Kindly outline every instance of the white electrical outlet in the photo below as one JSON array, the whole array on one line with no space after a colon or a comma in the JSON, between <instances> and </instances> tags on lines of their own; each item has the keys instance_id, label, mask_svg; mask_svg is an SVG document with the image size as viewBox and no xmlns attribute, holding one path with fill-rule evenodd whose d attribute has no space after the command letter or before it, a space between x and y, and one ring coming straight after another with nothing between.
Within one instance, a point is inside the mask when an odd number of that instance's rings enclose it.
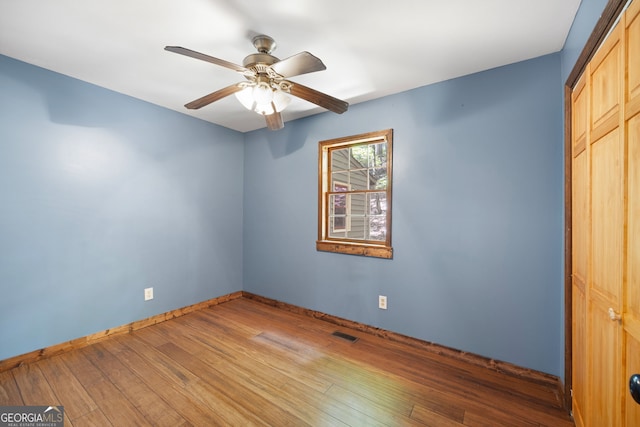
<instances>
[{"instance_id":1,"label":"white electrical outlet","mask_svg":"<svg viewBox=\"0 0 640 427\"><path fill-rule=\"evenodd\" d=\"M379 303L378 305L380 309L387 309L387 297L382 295L379 295Z\"/></svg>"},{"instance_id":2,"label":"white electrical outlet","mask_svg":"<svg viewBox=\"0 0 640 427\"><path fill-rule=\"evenodd\" d=\"M153 288L151 287L149 288L145 288L144 291L144 300L147 301L153 299Z\"/></svg>"}]
</instances>

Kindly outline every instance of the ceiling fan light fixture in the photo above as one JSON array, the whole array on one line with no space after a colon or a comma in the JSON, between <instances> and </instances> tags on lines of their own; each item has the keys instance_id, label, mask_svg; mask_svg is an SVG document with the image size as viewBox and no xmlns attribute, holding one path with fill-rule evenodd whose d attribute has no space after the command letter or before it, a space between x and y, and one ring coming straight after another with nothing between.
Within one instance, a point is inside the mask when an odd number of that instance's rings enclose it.
<instances>
[{"instance_id":1,"label":"ceiling fan light fixture","mask_svg":"<svg viewBox=\"0 0 640 427\"><path fill-rule=\"evenodd\" d=\"M266 83L262 82L255 85L245 87L240 91L236 92L235 96L246 109L250 110L262 115L269 115L277 112L281 112L291 103L291 98L282 90L272 88Z\"/></svg>"},{"instance_id":2,"label":"ceiling fan light fixture","mask_svg":"<svg viewBox=\"0 0 640 427\"><path fill-rule=\"evenodd\" d=\"M280 90L275 90L273 96L273 100L272 102L275 108L276 112L281 112L289 105L291 101L291 97L287 95L284 91Z\"/></svg>"},{"instance_id":3,"label":"ceiling fan light fixture","mask_svg":"<svg viewBox=\"0 0 640 427\"><path fill-rule=\"evenodd\" d=\"M273 104L274 103L267 103L263 104L256 104L254 110L257 113L263 115L270 115L274 113L275 111Z\"/></svg>"},{"instance_id":4,"label":"ceiling fan light fixture","mask_svg":"<svg viewBox=\"0 0 640 427\"><path fill-rule=\"evenodd\" d=\"M252 94L253 98L257 104L270 104L273 99L273 90L268 83L264 82L260 82L254 86L252 90Z\"/></svg>"},{"instance_id":5,"label":"ceiling fan light fixture","mask_svg":"<svg viewBox=\"0 0 640 427\"><path fill-rule=\"evenodd\" d=\"M235 93L235 95L238 100L246 109L250 110L254 110L255 102L253 96L253 87L247 86L241 90Z\"/></svg>"}]
</instances>

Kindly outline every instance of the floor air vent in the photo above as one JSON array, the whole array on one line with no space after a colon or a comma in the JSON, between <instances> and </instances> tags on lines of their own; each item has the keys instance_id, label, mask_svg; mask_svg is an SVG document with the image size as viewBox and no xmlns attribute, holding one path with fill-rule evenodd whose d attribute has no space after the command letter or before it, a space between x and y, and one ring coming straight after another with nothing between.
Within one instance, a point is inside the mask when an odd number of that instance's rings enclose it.
<instances>
[{"instance_id":1,"label":"floor air vent","mask_svg":"<svg viewBox=\"0 0 640 427\"><path fill-rule=\"evenodd\" d=\"M352 342L354 342L358 340L358 338L339 331L336 331L332 333L332 335L346 340Z\"/></svg>"}]
</instances>

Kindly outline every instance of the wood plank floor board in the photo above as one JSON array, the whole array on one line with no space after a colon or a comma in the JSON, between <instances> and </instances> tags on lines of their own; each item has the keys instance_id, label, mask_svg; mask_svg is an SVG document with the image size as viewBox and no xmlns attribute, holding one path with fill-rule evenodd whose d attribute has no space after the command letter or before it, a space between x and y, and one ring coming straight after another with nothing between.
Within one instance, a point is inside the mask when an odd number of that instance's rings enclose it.
<instances>
[{"instance_id":1,"label":"wood plank floor board","mask_svg":"<svg viewBox=\"0 0 640 427\"><path fill-rule=\"evenodd\" d=\"M62 401L58 398L38 366L34 364L27 364L15 368L12 372L20 394L25 405L46 406L58 406L63 405ZM68 413L64 413L64 423L68 426L73 426Z\"/></svg>"},{"instance_id":2,"label":"wood plank floor board","mask_svg":"<svg viewBox=\"0 0 640 427\"><path fill-rule=\"evenodd\" d=\"M199 355L201 354L209 359L208 363L214 364L219 360L229 360L241 362L245 359L250 358L252 354L256 352L251 345L251 341L244 338L238 339L231 334L221 335L213 333L209 323L201 322L198 319L198 313L186 318L182 318L172 324L170 330L162 331L155 331L163 334L172 340L179 339L184 342L183 348L193 354Z\"/></svg>"},{"instance_id":3,"label":"wood plank floor board","mask_svg":"<svg viewBox=\"0 0 640 427\"><path fill-rule=\"evenodd\" d=\"M62 356L58 355L50 358L41 360L37 365L41 371L60 402L65 402L65 408L66 414L74 414L74 418L70 419L75 423L75 417L80 417L94 411L99 408L94 401L89 395L83 386L72 371L64 362Z\"/></svg>"},{"instance_id":4,"label":"wood plank floor board","mask_svg":"<svg viewBox=\"0 0 640 427\"><path fill-rule=\"evenodd\" d=\"M86 382L84 385L85 389L102 412L112 424L116 426L133 425L148 425L151 421L146 419L130 401L119 390L109 379L104 376L98 367L94 365L86 354L95 350L90 346L64 354L64 361L71 370L76 373L77 377ZM72 419L75 414L68 414Z\"/></svg>"},{"instance_id":5,"label":"wood plank floor board","mask_svg":"<svg viewBox=\"0 0 640 427\"><path fill-rule=\"evenodd\" d=\"M16 383L14 376L11 371L0 372L0 406L21 406L25 404L22 398L17 384Z\"/></svg>"},{"instance_id":6,"label":"wood plank floor board","mask_svg":"<svg viewBox=\"0 0 640 427\"><path fill-rule=\"evenodd\" d=\"M330 331L337 326L327 322L315 322L312 318L304 316L288 311L279 309L265 304L261 304L257 306L241 305L227 305L221 312L232 314L240 320L244 319L248 319L252 316L256 316L256 318L264 318L270 316L273 312L274 308L281 314L268 325L263 325L260 332L274 328L271 330L277 330L291 326L296 327L303 325L306 330L312 331L316 331L320 333Z\"/></svg>"},{"instance_id":7,"label":"wood plank floor board","mask_svg":"<svg viewBox=\"0 0 640 427\"><path fill-rule=\"evenodd\" d=\"M74 419L73 422L73 427L97 427L95 426L105 427L114 426L99 408L92 411ZM66 412L66 406L65 409Z\"/></svg>"},{"instance_id":8,"label":"wood plank floor board","mask_svg":"<svg viewBox=\"0 0 640 427\"><path fill-rule=\"evenodd\" d=\"M246 298L239 298L122 335L113 336L89 346L0 373L0 404L64 404L67 426L191 425L198 426L405 426L470 427L477 426L568 427L573 425L567 413L559 407L557 392L544 378L533 381L482 367L464 360L320 320ZM331 335L336 329L356 337L358 341L353 342Z\"/></svg>"},{"instance_id":9,"label":"wood plank floor board","mask_svg":"<svg viewBox=\"0 0 640 427\"><path fill-rule=\"evenodd\" d=\"M184 324L192 328L191 332L184 330L180 331L185 335L197 341L206 346L210 346L220 353L221 357L232 355L231 359L239 354L243 356L238 359L238 363L256 363L277 370L282 377L289 376L299 378L308 372L309 362L322 355L322 353L315 351L309 346L301 343L293 344L289 338L286 343L282 343L282 337L276 337L261 333L249 339L241 339L233 335L211 335L212 326L210 320L193 316L184 319ZM319 388L326 390L331 384L330 380L320 381ZM316 384L322 373L317 371L312 377Z\"/></svg>"},{"instance_id":10,"label":"wood plank floor board","mask_svg":"<svg viewBox=\"0 0 640 427\"><path fill-rule=\"evenodd\" d=\"M123 358L125 361L132 360L132 363L127 363L127 365L137 370L139 376L145 378L149 375L154 374L163 378L165 382L179 388L186 388L191 384L199 381L199 378L189 370L177 364L167 356L140 338L140 334L136 333L126 337L118 337L112 340L114 342L120 345L120 347L112 346L111 351L116 353L119 358ZM138 364L140 362L145 364Z\"/></svg>"},{"instance_id":11,"label":"wood plank floor board","mask_svg":"<svg viewBox=\"0 0 640 427\"><path fill-rule=\"evenodd\" d=\"M327 393L331 395L343 391L356 395L379 406L385 407L394 412L409 416L413 405L410 394L406 393L401 382L396 382L395 378L387 376L379 376L365 368L356 365L351 363L344 365L335 361L329 361L325 367L323 367L325 371L330 371L333 375L334 385Z\"/></svg>"},{"instance_id":12,"label":"wood plank floor board","mask_svg":"<svg viewBox=\"0 0 640 427\"><path fill-rule=\"evenodd\" d=\"M207 368L203 375L192 372L191 367L175 360L170 354L149 344L145 339L154 339L155 334L152 330L136 332L134 339L121 339L128 346L144 357L169 381L174 381L183 387L196 405L202 405L209 412L219 418L213 425L265 425L256 414L252 413L236 402L219 389L219 384L215 381L206 381L210 375ZM159 347L171 345L170 341L159 345Z\"/></svg>"},{"instance_id":13,"label":"wood plank floor board","mask_svg":"<svg viewBox=\"0 0 640 427\"><path fill-rule=\"evenodd\" d=\"M462 427L466 425L461 422L464 420L457 421L449 417L442 415L441 413L432 411L420 405L415 405L411 414L411 418L421 422L423 425L437 427Z\"/></svg>"},{"instance_id":14,"label":"wood plank floor board","mask_svg":"<svg viewBox=\"0 0 640 427\"><path fill-rule=\"evenodd\" d=\"M320 409L315 402L311 403L304 400L300 394L290 393L284 387L286 381L290 381L290 378L282 375L278 372L255 363L251 364L240 364L227 361L217 362L216 367L233 381L240 381L248 390L270 402L274 396L279 396L277 403L282 409L310 425L347 425ZM207 358L199 356L204 362L208 362Z\"/></svg>"},{"instance_id":15,"label":"wood plank floor board","mask_svg":"<svg viewBox=\"0 0 640 427\"><path fill-rule=\"evenodd\" d=\"M338 387L333 387L330 393L335 393L339 390L343 389L354 393L391 410L409 414L415 403L421 403L428 408L456 420L460 420L464 410L456 405L459 400L459 395L447 396L441 393L435 393L437 389L427 384L401 377L382 367L371 363L370 355L362 355L359 362L355 359L331 357L326 362L324 370L333 373L333 380ZM393 359L386 360L386 367L394 363ZM353 351L344 353L353 357ZM448 372L438 370L433 373L439 376L438 372Z\"/></svg>"},{"instance_id":16,"label":"wood plank floor board","mask_svg":"<svg viewBox=\"0 0 640 427\"><path fill-rule=\"evenodd\" d=\"M159 349L178 363L195 373L196 371L201 380L206 382L212 387L218 390L220 400L224 400L233 407L235 411L242 412L251 415L255 413L260 414L261 420L270 425L297 426L306 425L301 420L282 408L279 400L270 400L250 389L246 383L242 383L220 371L179 347L173 343L163 344Z\"/></svg>"},{"instance_id":17,"label":"wood plank floor board","mask_svg":"<svg viewBox=\"0 0 640 427\"><path fill-rule=\"evenodd\" d=\"M314 319L310 318L262 304L260 304L254 311L249 307L242 307L238 305L224 307L224 318L238 318L238 322L253 324L257 321L263 322L259 319L270 318L269 324L263 324L262 330L256 336L262 334L278 336L286 336L295 335L298 339L289 343L301 352L309 348L322 348L334 342L337 338L331 336L332 331L340 328L327 322L319 322ZM274 308L279 314L276 318L272 317ZM287 345L284 341L280 344Z\"/></svg>"},{"instance_id":18,"label":"wood plank floor board","mask_svg":"<svg viewBox=\"0 0 640 427\"><path fill-rule=\"evenodd\" d=\"M364 412L355 409L347 402L336 400L327 394L319 392L316 390L307 388L299 383L292 383L284 384L283 390L290 394L298 395L302 399L306 401L308 405L315 405L331 416L343 423L349 426L384 427L389 425L381 420L377 419L368 411ZM408 425L416 425L420 426L422 424L405 424Z\"/></svg>"},{"instance_id":19,"label":"wood plank floor board","mask_svg":"<svg viewBox=\"0 0 640 427\"><path fill-rule=\"evenodd\" d=\"M414 405L404 400L396 401L392 396L388 395L383 399L371 399L371 395L361 394L334 384L328 392L327 395L335 401L343 402L354 410L364 413L386 425L421 425L417 420L410 418Z\"/></svg>"},{"instance_id":20,"label":"wood plank floor board","mask_svg":"<svg viewBox=\"0 0 640 427\"><path fill-rule=\"evenodd\" d=\"M251 321L251 314L246 315L246 319L241 319L240 316L228 317L227 312L238 313L234 310L230 310L219 305L215 310L203 310L196 312L194 317L206 320L209 324L213 324L216 331L222 335L231 335L247 339L249 339L261 333L264 329L264 325L256 324L255 319Z\"/></svg>"},{"instance_id":21,"label":"wood plank floor board","mask_svg":"<svg viewBox=\"0 0 640 427\"><path fill-rule=\"evenodd\" d=\"M278 384L289 381L303 382L305 386L311 387L320 392L325 392L332 385L332 381L320 370L310 368L308 360L304 359L302 363L297 363L291 353L286 351L282 352L267 351L260 341L255 339L239 339L232 335L220 336L216 334L212 336L207 329L209 320L202 321L194 316L184 320L186 324L193 328L195 332L188 334L206 345L211 345L219 351L231 363L235 363L246 369L253 367L261 371L268 371L277 378L271 380L271 384ZM239 353L243 357L236 357Z\"/></svg>"},{"instance_id":22,"label":"wood plank floor board","mask_svg":"<svg viewBox=\"0 0 640 427\"><path fill-rule=\"evenodd\" d=\"M12 371L22 399L26 405L62 405L58 399L38 366L34 364L26 364L17 368Z\"/></svg>"},{"instance_id":23,"label":"wood plank floor board","mask_svg":"<svg viewBox=\"0 0 640 427\"><path fill-rule=\"evenodd\" d=\"M190 425L172 406L150 388L145 382L105 348L108 344L98 343L87 348L84 356L101 370L103 375L116 386L122 395L148 420L159 426L176 427Z\"/></svg>"},{"instance_id":24,"label":"wood plank floor board","mask_svg":"<svg viewBox=\"0 0 640 427\"><path fill-rule=\"evenodd\" d=\"M507 412L503 412L492 408L489 408L481 412L476 412L472 410L468 410L465 415L464 425L470 427L510 427L514 425L525 427L541 427L541 424L537 422L525 419Z\"/></svg>"},{"instance_id":25,"label":"wood plank floor board","mask_svg":"<svg viewBox=\"0 0 640 427\"><path fill-rule=\"evenodd\" d=\"M125 339L126 344L122 342L122 337L115 340L110 340L106 349L116 356L156 393L167 402L171 402L176 411L184 418L195 426L204 426L225 425L226 421L216 412L209 409L198 396L191 393L188 385L190 381L183 371L173 366L173 362L162 361L160 356L165 356L156 350L143 344L138 346L140 354L134 350L130 346L136 347L135 340ZM195 375L193 381L198 381Z\"/></svg>"}]
</instances>

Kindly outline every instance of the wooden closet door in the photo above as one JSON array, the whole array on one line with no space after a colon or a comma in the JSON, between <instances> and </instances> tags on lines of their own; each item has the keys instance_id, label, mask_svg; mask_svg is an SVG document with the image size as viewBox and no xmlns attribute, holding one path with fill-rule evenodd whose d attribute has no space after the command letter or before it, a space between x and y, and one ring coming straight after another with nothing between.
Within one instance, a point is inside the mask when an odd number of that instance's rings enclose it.
<instances>
[{"instance_id":1,"label":"wooden closet door","mask_svg":"<svg viewBox=\"0 0 640 427\"><path fill-rule=\"evenodd\" d=\"M572 399L574 418L577 426L640 427L640 404L633 399L629 390L630 377L640 373L640 0L630 3L617 25L598 49L572 93L572 274L573 358Z\"/></svg>"},{"instance_id":2,"label":"wooden closet door","mask_svg":"<svg viewBox=\"0 0 640 427\"><path fill-rule=\"evenodd\" d=\"M626 368L624 377L625 397L625 426L630 427L640 426L640 405L633 400L627 388L629 379L633 374L640 374L640 1L635 1L629 7L626 13L625 23L626 27L626 51L625 120L628 165L627 196L627 275L625 289L624 327L626 347Z\"/></svg>"},{"instance_id":3,"label":"wooden closet door","mask_svg":"<svg viewBox=\"0 0 640 427\"><path fill-rule=\"evenodd\" d=\"M622 415L621 379L622 375L622 327L618 317L622 310L622 293L625 217L624 212L624 185L625 171L624 134L621 124L622 101L623 51L621 33L624 26L618 25L591 61L590 92L590 188L591 192L590 259L590 271L588 279L587 304L587 338L589 390L587 400L589 409L588 426L620 426Z\"/></svg>"},{"instance_id":4,"label":"wooden closet door","mask_svg":"<svg viewBox=\"0 0 640 427\"><path fill-rule=\"evenodd\" d=\"M590 62L582 79L574 89L572 99L572 215L572 227L573 269L572 273L573 343L573 381L572 385L574 418L578 426L597 426L620 427L623 420L622 378L623 374L623 329L618 317L623 309L623 284L625 231L625 151L623 121L623 86L621 77L624 73L623 26L617 25Z\"/></svg>"}]
</instances>

